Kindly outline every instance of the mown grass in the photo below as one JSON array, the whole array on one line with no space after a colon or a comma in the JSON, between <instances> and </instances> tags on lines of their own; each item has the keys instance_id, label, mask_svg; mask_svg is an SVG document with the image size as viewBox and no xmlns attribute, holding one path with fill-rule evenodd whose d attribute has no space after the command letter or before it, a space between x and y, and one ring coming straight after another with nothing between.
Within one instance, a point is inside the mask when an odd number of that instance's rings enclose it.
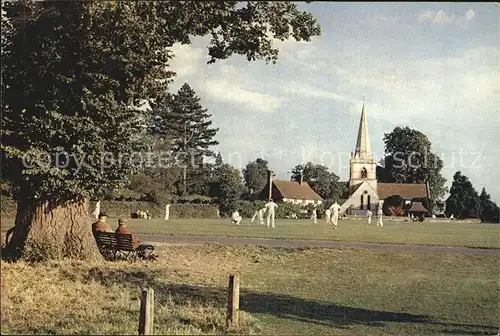
<instances>
[{"instance_id":1,"label":"mown grass","mask_svg":"<svg viewBox=\"0 0 500 336\"><path fill-rule=\"evenodd\" d=\"M476 255L399 253L362 250L314 249L277 249L253 246L185 245L162 245L158 247L161 258L154 262L106 262L89 264L73 261L52 262L33 265L20 262L11 264L2 262L2 334L137 334L140 288L148 285L155 289L155 334L221 334L230 332L240 334L349 335L485 335L498 333L500 291L498 261L496 256ZM242 323L239 330L225 331L226 293L228 274L239 272L241 287L240 306Z\"/></svg>"},{"instance_id":2,"label":"mown grass","mask_svg":"<svg viewBox=\"0 0 500 336\"><path fill-rule=\"evenodd\" d=\"M413 222L384 220L384 228L376 227L375 220L369 226L365 219L351 220L340 220L338 229L333 231L332 226L320 221L316 224L309 220L276 220L276 229L260 226L255 223L251 223L249 219L244 219L241 225L231 225L229 219L175 219L167 221L161 220L143 220L129 219L128 228L134 233L176 235L201 235L292 239L314 239L347 242L410 244L491 248L500 248L500 225L490 224L474 224L457 221L451 222ZM2 230L6 230L14 224L12 218L2 218ZM108 220L113 229L117 226L117 219L112 218Z\"/></svg>"}]
</instances>

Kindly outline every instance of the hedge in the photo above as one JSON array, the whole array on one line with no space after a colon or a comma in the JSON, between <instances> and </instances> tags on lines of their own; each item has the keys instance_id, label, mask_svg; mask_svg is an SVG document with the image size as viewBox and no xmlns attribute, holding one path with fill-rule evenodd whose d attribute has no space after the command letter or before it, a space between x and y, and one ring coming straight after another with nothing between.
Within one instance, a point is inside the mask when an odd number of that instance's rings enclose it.
<instances>
[{"instance_id":1,"label":"hedge","mask_svg":"<svg viewBox=\"0 0 500 336\"><path fill-rule=\"evenodd\" d=\"M132 214L139 210L148 211L153 219L163 219L165 215L165 206L160 206L153 202L139 201L133 201L101 200L100 210L112 218L131 218ZM169 216L171 219L180 218L208 218L213 219L220 218L218 212L218 207L213 204L191 204L175 203L170 206ZM237 202L237 208L243 218L251 218L257 210L263 207L267 203L264 201L253 201L241 200ZM290 217L292 213L298 214L305 209L302 205L287 203L279 203L275 214L276 218L285 218ZM15 217L17 206L16 202L8 196L1 195L1 215L8 217ZM89 207L89 214L91 214L95 208L96 201L91 201Z\"/></svg>"},{"instance_id":2,"label":"hedge","mask_svg":"<svg viewBox=\"0 0 500 336\"><path fill-rule=\"evenodd\" d=\"M102 200L100 206L101 212L106 213L109 217L114 218L124 217L125 218L131 218L132 213L135 213L137 210L148 211L153 219L163 219L165 216L165 206L160 206L152 202L138 201L126 201ZM209 204L172 204L169 210L169 217L173 219L178 218L218 218L218 210L217 206ZM1 215L7 217L16 217L17 203L10 197L1 194L1 208ZM89 214L91 214L95 208L96 201L90 201Z\"/></svg>"}]
</instances>

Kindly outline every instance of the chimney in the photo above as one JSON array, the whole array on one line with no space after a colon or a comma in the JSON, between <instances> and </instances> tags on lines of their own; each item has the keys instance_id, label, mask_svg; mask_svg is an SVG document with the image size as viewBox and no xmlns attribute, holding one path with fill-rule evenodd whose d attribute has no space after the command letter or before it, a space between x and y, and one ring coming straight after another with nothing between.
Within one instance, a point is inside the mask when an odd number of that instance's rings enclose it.
<instances>
[{"instance_id":1,"label":"chimney","mask_svg":"<svg viewBox=\"0 0 500 336\"><path fill-rule=\"evenodd\" d=\"M272 197L272 186L273 176L273 172L270 170L268 170L268 183L269 187L268 192L268 199L269 201Z\"/></svg>"},{"instance_id":2,"label":"chimney","mask_svg":"<svg viewBox=\"0 0 500 336\"><path fill-rule=\"evenodd\" d=\"M300 182L299 182L302 187L303 184L303 174L300 174Z\"/></svg>"}]
</instances>

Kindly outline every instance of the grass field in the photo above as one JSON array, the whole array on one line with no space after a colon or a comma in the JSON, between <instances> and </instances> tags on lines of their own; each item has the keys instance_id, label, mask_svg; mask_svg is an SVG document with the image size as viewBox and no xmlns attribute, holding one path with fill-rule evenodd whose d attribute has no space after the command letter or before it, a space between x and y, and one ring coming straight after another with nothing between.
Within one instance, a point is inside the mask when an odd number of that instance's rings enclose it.
<instances>
[{"instance_id":1,"label":"grass field","mask_svg":"<svg viewBox=\"0 0 500 336\"><path fill-rule=\"evenodd\" d=\"M374 220L369 226L365 220L339 220L339 228L335 231L332 226L320 221L316 224L309 220L276 220L276 229L259 226L256 222L251 223L249 219L244 219L240 225L231 225L229 219L199 219L149 220L129 219L128 227L133 233L179 235L203 235L249 237L279 238L284 239L313 239L352 242L410 244L494 248L500 248L500 225L490 224L475 224L460 222L413 222L384 220L384 228L376 227ZM2 218L2 232L13 226L13 218ZM117 226L117 219L107 219L113 229Z\"/></svg>"},{"instance_id":2,"label":"grass field","mask_svg":"<svg viewBox=\"0 0 500 336\"><path fill-rule=\"evenodd\" d=\"M53 262L31 265L22 262L1 264L2 288L2 334L137 334L140 286L147 285L155 288L155 334L224 334L228 274L239 271L241 282L240 309L241 328L231 332L239 334L356 335L490 335L498 333L500 303L498 260L496 256L399 253L358 250L314 249L290 250L248 246L199 245L195 246L159 245L160 260L153 262L109 262L90 264L72 261Z\"/></svg>"}]
</instances>

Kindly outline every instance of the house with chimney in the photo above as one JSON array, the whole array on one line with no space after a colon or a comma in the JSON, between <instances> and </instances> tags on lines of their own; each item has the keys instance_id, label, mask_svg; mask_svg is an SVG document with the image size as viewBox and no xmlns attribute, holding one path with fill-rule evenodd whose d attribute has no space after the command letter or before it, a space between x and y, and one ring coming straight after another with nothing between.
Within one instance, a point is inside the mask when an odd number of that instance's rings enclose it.
<instances>
[{"instance_id":1,"label":"house with chimney","mask_svg":"<svg viewBox=\"0 0 500 336\"><path fill-rule=\"evenodd\" d=\"M314 191L307 182L306 183L301 176L300 181L295 181L279 180L273 179L273 172L268 170L268 182L259 195L258 198L264 200L268 200L272 198L274 202L287 202L302 205L312 204L317 206L323 203L323 198Z\"/></svg>"},{"instance_id":2,"label":"house with chimney","mask_svg":"<svg viewBox=\"0 0 500 336\"><path fill-rule=\"evenodd\" d=\"M364 103L363 104L358 132L356 145L354 153L351 153L350 163L349 186L349 192L350 196L341 206L341 213L364 215L368 209L375 211L378 207L383 205L384 200L388 197L394 195L398 195L405 199L407 204L411 203L411 200L415 198L430 198L429 183L406 184L396 183L378 183L376 176L376 161L371 152L371 146L368 133L367 120Z\"/></svg>"}]
</instances>

